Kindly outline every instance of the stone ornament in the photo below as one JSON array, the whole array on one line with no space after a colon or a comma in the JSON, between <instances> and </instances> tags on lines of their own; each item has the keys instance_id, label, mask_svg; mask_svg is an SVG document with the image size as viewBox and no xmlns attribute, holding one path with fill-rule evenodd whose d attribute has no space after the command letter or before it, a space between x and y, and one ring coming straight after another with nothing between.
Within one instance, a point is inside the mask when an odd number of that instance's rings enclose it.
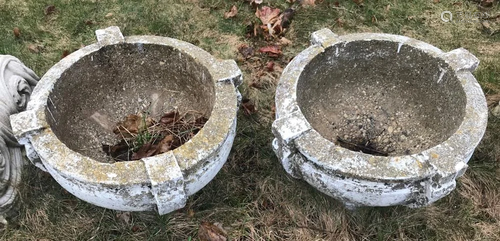
<instances>
[{"instance_id":1,"label":"stone ornament","mask_svg":"<svg viewBox=\"0 0 500 241\"><path fill-rule=\"evenodd\" d=\"M24 162L22 154L22 146L17 141L12 132L9 116L25 110L31 94L32 89L36 85L39 78L35 73L24 65L20 60L13 56L7 55L0 55L0 81L2 86L0 88L0 216L5 216L12 208L16 204L18 187L20 183L22 170Z\"/></svg>"},{"instance_id":2,"label":"stone ornament","mask_svg":"<svg viewBox=\"0 0 500 241\"><path fill-rule=\"evenodd\" d=\"M456 186L456 181L467 169L467 163L483 136L487 125L487 107L483 91L471 72L477 68L479 60L466 50L461 48L448 52L444 52L429 44L403 36L373 33L363 33L338 36L326 28L312 33L310 46L295 57L284 70L276 90L276 118L271 129L274 135L273 148L287 173L296 178L302 179L322 192L343 202L347 207L404 205L411 207L421 207L432 203L450 193ZM333 124L342 123L358 123L356 113L379 113L392 108L401 108L396 111L386 112L389 118L403 118L402 113L412 117L407 119L418 130L413 133L402 131L396 144L401 146L418 140L426 145L420 146L412 145L400 152L371 154L343 146L339 143L354 131L364 128L362 124L341 129ZM388 97L371 98L364 102L359 102L363 95L376 95L384 91ZM393 133L400 129L383 125L375 137L385 131ZM426 131L424 138L411 140L413 134L421 134L422 130ZM375 128L375 123L372 116L366 120ZM365 136L369 129L360 131L360 136ZM368 104L373 104L374 108L366 109ZM340 137L335 135L347 129ZM346 108L338 109L342 103ZM414 108L408 113L407 107Z\"/></svg>"},{"instance_id":3,"label":"stone ornament","mask_svg":"<svg viewBox=\"0 0 500 241\"><path fill-rule=\"evenodd\" d=\"M96 31L97 43L85 47L71 54L52 67L42 78L32 96L27 111L11 116L14 134L19 141L26 146L28 158L32 160L40 159L42 165L62 187L80 199L105 208L126 211L142 211L155 210L161 215L184 207L186 200L212 180L227 160L235 136L238 106L241 97L236 87L242 83L242 74L234 60L218 60L207 52L189 43L167 37L151 36L123 36L118 27L114 26ZM134 161L109 163L98 161L101 149L100 142L109 125L129 114L137 113L138 103L151 103L152 113L158 105L167 108L191 108L198 111L207 111L208 120L200 131L186 143L172 151ZM90 143L97 143L91 148L85 148ZM81 123L82 130L75 131Z\"/></svg>"}]
</instances>

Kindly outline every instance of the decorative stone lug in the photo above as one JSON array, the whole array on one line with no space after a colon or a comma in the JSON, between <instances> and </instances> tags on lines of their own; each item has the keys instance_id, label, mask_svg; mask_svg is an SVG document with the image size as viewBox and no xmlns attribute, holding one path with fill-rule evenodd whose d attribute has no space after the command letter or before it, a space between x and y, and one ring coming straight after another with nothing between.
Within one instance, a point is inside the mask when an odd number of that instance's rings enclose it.
<instances>
[{"instance_id":1,"label":"decorative stone lug","mask_svg":"<svg viewBox=\"0 0 500 241\"><path fill-rule=\"evenodd\" d=\"M284 70L276 91L276 118L272 128L274 136L273 147L285 170L294 177L303 179L320 191L345 203L348 208L359 206L382 206L403 205L411 207L420 207L431 204L450 193L456 187L456 179L466 171L468 161L485 132L487 121L487 108L484 94L471 72L477 68L479 60L466 50L461 48L445 53L432 45L403 36L373 33L354 34L338 36L326 28L311 34L311 46L296 56Z\"/></svg>"},{"instance_id":2,"label":"decorative stone lug","mask_svg":"<svg viewBox=\"0 0 500 241\"><path fill-rule=\"evenodd\" d=\"M95 31L98 42L83 48L67 56L49 70L42 78L34 91L26 112L11 116L14 135L26 147L29 158L41 168L48 171L61 186L80 199L102 207L125 211L137 211L156 210L162 215L183 207L188 197L202 188L213 179L226 161L232 146L235 135L239 93L237 87L242 81L241 71L233 60L218 60L203 50L189 43L170 38L154 36L134 36L124 37L117 26ZM208 120L200 131L184 144L172 151L134 161L109 163L101 149L102 143L114 143L113 125L125 116L139 112L144 108L148 108L148 112L153 116L175 110L180 112L195 111L207 116Z\"/></svg>"}]
</instances>

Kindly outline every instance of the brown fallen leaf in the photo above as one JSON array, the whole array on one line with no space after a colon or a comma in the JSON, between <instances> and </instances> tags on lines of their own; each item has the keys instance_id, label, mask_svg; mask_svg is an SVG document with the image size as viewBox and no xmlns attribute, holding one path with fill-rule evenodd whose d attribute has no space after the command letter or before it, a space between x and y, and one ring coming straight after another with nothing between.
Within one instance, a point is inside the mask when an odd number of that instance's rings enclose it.
<instances>
[{"instance_id":1,"label":"brown fallen leaf","mask_svg":"<svg viewBox=\"0 0 500 241\"><path fill-rule=\"evenodd\" d=\"M315 0L301 0L300 3L302 6L315 6Z\"/></svg>"},{"instance_id":2,"label":"brown fallen leaf","mask_svg":"<svg viewBox=\"0 0 500 241\"><path fill-rule=\"evenodd\" d=\"M336 20L337 25L342 28L344 25L345 21L343 19L339 18Z\"/></svg>"},{"instance_id":3,"label":"brown fallen leaf","mask_svg":"<svg viewBox=\"0 0 500 241\"><path fill-rule=\"evenodd\" d=\"M257 108L256 110L255 106L250 99L244 98L241 103L241 107L246 115L250 115L255 113L257 112Z\"/></svg>"},{"instance_id":4,"label":"brown fallen leaf","mask_svg":"<svg viewBox=\"0 0 500 241\"><path fill-rule=\"evenodd\" d=\"M500 99L500 94L495 94L491 95L486 95L487 105L489 107L491 107L499 103Z\"/></svg>"},{"instance_id":5,"label":"brown fallen leaf","mask_svg":"<svg viewBox=\"0 0 500 241\"><path fill-rule=\"evenodd\" d=\"M33 53L39 53L39 50L37 45L31 44L29 46L28 44L28 49Z\"/></svg>"},{"instance_id":6,"label":"brown fallen leaf","mask_svg":"<svg viewBox=\"0 0 500 241\"><path fill-rule=\"evenodd\" d=\"M104 16L107 18L109 18L113 16L113 13L109 12L111 13L108 13Z\"/></svg>"},{"instance_id":7,"label":"brown fallen leaf","mask_svg":"<svg viewBox=\"0 0 500 241\"><path fill-rule=\"evenodd\" d=\"M172 149L174 138L174 136L172 135L167 135L162 139L158 145L157 149L155 154L159 154L167 152Z\"/></svg>"},{"instance_id":8,"label":"brown fallen leaf","mask_svg":"<svg viewBox=\"0 0 500 241\"><path fill-rule=\"evenodd\" d=\"M435 4L440 2L440 0L433 0L433 4L434 2Z\"/></svg>"},{"instance_id":9,"label":"brown fallen leaf","mask_svg":"<svg viewBox=\"0 0 500 241\"><path fill-rule=\"evenodd\" d=\"M260 9L258 7L255 13L255 14L261 21L263 25L268 25L268 24L272 25L273 24L277 21L278 17L280 14L281 10L277 8L273 8L275 9L265 6Z\"/></svg>"},{"instance_id":10,"label":"brown fallen leaf","mask_svg":"<svg viewBox=\"0 0 500 241\"><path fill-rule=\"evenodd\" d=\"M61 60L62 59L69 55L70 53L70 51L68 50L64 50L61 56Z\"/></svg>"},{"instance_id":11,"label":"brown fallen leaf","mask_svg":"<svg viewBox=\"0 0 500 241\"><path fill-rule=\"evenodd\" d=\"M112 146L106 144L102 144L102 149L106 154L106 155L110 156L116 161L130 161L131 159L131 155L129 151L129 146L126 141L122 140L117 144Z\"/></svg>"},{"instance_id":12,"label":"brown fallen leaf","mask_svg":"<svg viewBox=\"0 0 500 241\"><path fill-rule=\"evenodd\" d=\"M20 29L18 27L14 27L13 30L14 36L17 38L21 37L20 36Z\"/></svg>"},{"instance_id":13,"label":"brown fallen leaf","mask_svg":"<svg viewBox=\"0 0 500 241\"><path fill-rule=\"evenodd\" d=\"M154 124L154 121L149 117L144 118L142 115L131 114L131 115L126 116L124 121L118 123L118 124L113 131L116 134L120 134L124 136L125 137L130 137L133 135L131 134L136 134L150 126Z\"/></svg>"},{"instance_id":14,"label":"brown fallen leaf","mask_svg":"<svg viewBox=\"0 0 500 241\"><path fill-rule=\"evenodd\" d=\"M187 210L187 215L189 218L193 218L195 214L194 210L190 208Z\"/></svg>"},{"instance_id":15,"label":"brown fallen leaf","mask_svg":"<svg viewBox=\"0 0 500 241\"><path fill-rule=\"evenodd\" d=\"M56 9L56 7L54 5L50 5L48 6L44 9L44 13L45 15L49 15L55 13Z\"/></svg>"},{"instance_id":16,"label":"brown fallen leaf","mask_svg":"<svg viewBox=\"0 0 500 241\"><path fill-rule=\"evenodd\" d=\"M132 225L131 231L135 233L143 230L143 228L142 227L138 225L134 225L133 227Z\"/></svg>"},{"instance_id":17,"label":"brown fallen leaf","mask_svg":"<svg viewBox=\"0 0 500 241\"><path fill-rule=\"evenodd\" d=\"M289 45L293 44L291 43L293 42L288 39L284 37L282 37L279 42L279 44L283 46Z\"/></svg>"},{"instance_id":18,"label":"brown fallen leaf","mask_svg":"<svg viewBox=\"0 0 500 241\"><path fill-rule=\"evenodd\" d=\"M373 14L371 19L372 23L374 23L378 22L378 21L375 15L374 16Z\"/></svg>"},{"instance_id":19,"label":"brown fallen leaf","mask_svg":"<svg viewBox=\"0 0 500 241\"><path fill-rule=\"evenodd\" d=\"M247 59L252 56L253 56L254 52L254 48L250 47L246 44L243 44L238 47L239 54L240 52L246 60Z\"/></svg>"},{"instance_id":20,"label":"brown fallen leaf","mask_svg":"<svg viewBox=\"0 0 500 241\"><path fill-rule=\"evenodd\" d=\"M224 230L220 224L203 221L200 225L198 231L198 237L200 241L226 241L227 232Z\"/></svg>"},{"instance_id":21,"label":"brown fallen leaf","mask_svg":"<svg viewBox=\"0 0 500 241\"><path fill-rule=\"evenodd\" d=\"M249 87L255 88L257 89L261 89L262 87L261 83L259 82L261 81L256 80L252 81L249 85Z\"/></svg>"},{"instance_id":22,"label":"brown fallen leaf","mask_svg":"<svg viewBox=\"0 0 500 241\"><path fill-rule=\"evenodd\" d=\"M90 25L94 24L93 20L86 20L85 23L86 25Z\"/></svg>"},{"instance_id":23,"label":"brown fallen leaf","mask_svg":"<svg viewBox=\"0 0 500 241\"><path fill-rule=\"evenodd\" d=\"M365 0L354 0L352 1L358 5L362 5L364 1Z\"/></svg>"},{"instance_id":24,"label":"brown fallen leaf","mask_svg":"<svg viewBox=\"0 0 500 241\"><path fill-rule=\"evenodd\" d=\"M480 5L482 7L488 8L493 6L493 4L495 0L481 0Z\"/></svg>"},{"instance_id":25,"label":"brown fallen leaf","mask_svg":"<svg viewBox=\"0 0 500 241\"><path fill-rule=\"evenodd\" d=\"M268 56L273 57L277 57L281 56L282 53L280 48L281 47L272 45L270 46L263 47L259 49L259 52L268 54Z\"/></svg>"},{"instance_id":26,"label":"brown fallen leaf","mask_svg":"<svg viewBox=\"0 0 500 241\"><path fill-rule=\"evenodd\" d=\"M284 10L282 14L280 15L281 25L282 28L288 28L291 23L293 17L295 12L294 11L292 8L287 8L289 9Z\"/></svg>"},{"instance_id":27,"label":"brown fallen leaf","mask_svg":"<svg viewBox=\"0 0 500 241\"><path fill-rule=\"evenodd\" d=\"M236 6L234 5L233 5L230 10L230 11L224 13L224 18L226 19L231 18L237 15L238 11Z\"/></svg>"},{"instance_id":28,"label":"brown fallen leaf","mask_svg":"<svg viewBox=\"0 0 500 241\"><path fill-rule=\"evenodd\" d=\"M127 224L130 222L131 217L131 213L129 212L117 212L116 217L118 220Z\"/></svg>"},{"instance_id":29,"label":"brown fallen leaf","mask_svg":"<svg viewBox=\"0 0 500 241\"><path fill-rule=\"evenodd\" d=\"M163 115L160 119L160 123L167 125L175 123L180 117L179 113L176 111L172 111Z\"/></svg>"},{"instance_id":30,"label":"brown fallen leaf","mask_svg":"<svg viewBox=\"0 0 500 241\"><path fill-rule=\"evenodd\" d=\"M272 72L274 69L274 65L275 65L273 61L268 61L270 62L267 62L266 66L266 70L270 72Z\"/></svg>"},{"instance_id":31,"label":"brown fallen leaf","mask_svg":"<svg viewBox=\"0 0 500 241\"><path fill-rule=\"evenodd\" d=\"M155 154L156 150L155 146L153 146L151 142L150 142L141 146L137 151L138 152L133 153L131 159L134 160L139 160L146 157L149 157Z\"/></svg>"}]
</instances>

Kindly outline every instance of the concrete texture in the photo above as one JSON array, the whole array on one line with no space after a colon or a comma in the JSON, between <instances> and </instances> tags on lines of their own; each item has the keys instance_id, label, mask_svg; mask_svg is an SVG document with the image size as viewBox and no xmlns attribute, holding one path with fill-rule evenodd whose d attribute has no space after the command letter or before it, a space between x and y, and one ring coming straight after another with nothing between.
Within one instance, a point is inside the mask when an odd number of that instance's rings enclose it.
<instances>
[{"instance_id":1,"label":"concrete texture","mask_svg":"<svg viewBox=\"0 0 500 241\"><path fill-rule=\"evenodd\" d=\"M236 88L242 81L241 72L233 60L217 60L208 53L191 44L171 38L152 36L139 36L123 37L117 26L96 31L98 42L76 51L59 62L46 73L33 93L26 112L11 116L14 133L19 142L26 146L28 157L40 167L46 170L68 191L83 200L105 208L127 211L157 210L162 215L183 207L187 198L205 186L215 176L227 159L235 136L236 118L240 95ZM128 114L134 113L146 106L153 113L161 114L171 110L186 111L190 110L204 113L209 119L198 133L186 143L173 151L135 161L109 163L100 151L99 145L113 136L109 123L115 123Z\"/></svg>"},{"instance_id":2,"label":"concrete texture","mask_svg":"<svg viewBox=\"0 0 500 241\"><path fill-rule=\"evenodd\" d=\"M465 172L468 161L485 132L487 121L487 109L484 94L471 72L478 66L479 60L463 48L446 53L426 43L402 36L368 33L339 36L324 28L312 34L311 39L312 45L294 58L283 72L276 93L276 119L272 128L276 138L273 142L273 147L285 170L294 177L303 179L319 190L342 201L349 207L405 205L412 207L425 206L445 196L455 188L457 178Z\"/></svg>"}]
</instances>

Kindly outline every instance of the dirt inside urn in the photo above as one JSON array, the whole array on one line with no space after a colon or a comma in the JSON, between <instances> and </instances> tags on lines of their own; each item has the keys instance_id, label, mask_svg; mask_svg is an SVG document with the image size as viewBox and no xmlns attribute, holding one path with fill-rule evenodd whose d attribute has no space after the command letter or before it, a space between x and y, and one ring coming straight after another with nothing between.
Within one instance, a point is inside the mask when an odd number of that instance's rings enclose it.
<instances>
[{"instance_id":1,"label":"dirt inside urn","mask_svg":"<svg viewBox=\"0 0 500 241\"><path fill-rule=\"evenodd\" d=\"M54 88L49 97L46 112L50 126L58 138L71 149L99 161L109 162L111 158L102 151L102 144L114 144L118 139L113 131L117 123L127 115L147 112L151 118L158 119L166 113L176 111L180 113L195 112L208 118L212 110L215 96L214 84L207 69L189 56L171 47L151 44L120 44L103 47L98 51L84 57L64 72L55 84Z\"/></svg>"},{"instance_id":2,"label":"dirt inside urn","mask_svg":"<svg viewBox=\"0 0 500 241\"><path fill-rule=\"evenodd\" d=\"M452 70L443 60L429 55L420 50L410 46L387 41L358 41L347 43L342 43L328 48L309 63L301 74L298 84L297 95L299 105L306 118L322 136L339 145L352 150L383 156L397 156L417 153L436 145L448 139L458 128L464 117L466 100L464 92L459 81Z\"/></svg>"}]
</instances>

